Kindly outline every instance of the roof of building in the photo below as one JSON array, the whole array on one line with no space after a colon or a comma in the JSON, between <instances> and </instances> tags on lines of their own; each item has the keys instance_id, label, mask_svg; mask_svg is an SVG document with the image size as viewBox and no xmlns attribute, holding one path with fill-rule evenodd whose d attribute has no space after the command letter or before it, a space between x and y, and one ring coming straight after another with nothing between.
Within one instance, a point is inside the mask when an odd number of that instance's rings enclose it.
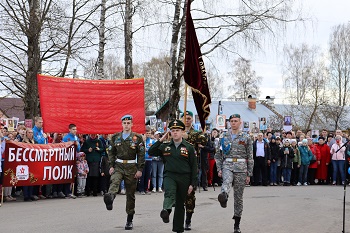
<instances>
[{"instance_id":1,"label":"roof of building","mask_svg":"<svg viewBox=\"0 0 350 233\"><path fill-rule=\"evenodd\" d=\"M248 108L248 102L244 101L221 101L222 109L222 114L220 115L225 115L227 119L231 115L236 113L241 115L242 121L257 122L259 121L259 118L264 117L268 118L269 116L273 116L275 115L272 111L262 104L256 101L256 110ZM212 101L210 108L211 113L208 119L208 122L216 122L216 117L218 114L218 109L219 101ZM194 115L198 115L194 104L193 100L187 100L187 110L192 111ZM183 110L184 106L184 101L180 99L179 106L180 110Z\"/></svg>"}]
</instances>

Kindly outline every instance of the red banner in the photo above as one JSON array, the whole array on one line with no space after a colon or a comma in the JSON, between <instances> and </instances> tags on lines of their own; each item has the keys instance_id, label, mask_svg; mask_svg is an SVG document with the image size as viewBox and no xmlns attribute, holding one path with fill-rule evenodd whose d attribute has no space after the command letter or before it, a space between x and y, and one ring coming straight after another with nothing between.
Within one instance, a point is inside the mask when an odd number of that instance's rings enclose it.
<instances>
[{"instance_id":1,"label":"red banner","mask_svg":"<svg viewBox=\"0 0 350 233\"><path fill-rule=\"evenodd\" d=\"M11 141L7 141L6 144L4 166L4 175L3 186L27 186L49 184L73 183L76 170L76 147L74 142L70 142L53 144L30 144Z\"/></svg>"},{"instance_id":2,"label":"red banner","mask_svg":"<svg viewBox=\"0 0 350 233\"><path fill-rule=\"evenodd\" d=\"M139 133L145 133L144 83L144 79L103 80L90 80L66 78L60 78L42 75L38 75L38 83L41 113L43 118L44 123L43 128L45 132L58 132L63 133L68 131L68 125L72 123L77 125L78 133L91 134L111 134L122 130L121 117L127 114L133 115L133 126L132 130Z\"/></svg>"}]
</instances>

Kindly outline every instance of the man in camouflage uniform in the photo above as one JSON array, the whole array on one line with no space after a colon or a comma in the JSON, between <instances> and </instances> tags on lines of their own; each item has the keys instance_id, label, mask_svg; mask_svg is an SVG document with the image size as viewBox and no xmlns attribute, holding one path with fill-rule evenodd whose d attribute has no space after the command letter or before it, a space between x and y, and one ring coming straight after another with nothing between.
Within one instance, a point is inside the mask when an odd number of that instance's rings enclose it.
<instances>
[{"instance_id":1,"label":"man in camouflage uniform","mask_svg":"<svg viewBox=\"0 0 350 233\"><path fill-rule=\"evenodd\" d=\"M251 137L239 129L242 122L239 114L232 114L229 118L231 129L223 134L217 147L215 158L217 166L218 176L223 178L223 183L221 188L221 192L218 197L219 202L223 208L227 208L227 202L232 183L234 187L234 214L233 219L235 219L234 229L234 233L241 233L239 226L243 209L243 194L245 185L249 183L252 175L254 163L253 156L253 146ZM219 151L221 146L222 152Z\"/></svg>"},{"instance_id":2,"label":"man in camouflage uniform","mask_svg":"<svg viewBox=\"0 0 350 233\"><path fill-rule=\"evenodd\" d=\"M137 185L137 180L141 177L145 161L145 149L142 136L131 131L132 125L132 115L126 115L121 118L123 130L122 132L116 133L112 136L111 145L108 151L110 168L109 172L111 175L111 184L108 192L104 196L104 200L107 210L112 210L113 206L113 201L119 189L119 185L123 179L125 183L126 193L126 204L127 222L125 226L125 230L129 230L133 229L133 217L135 213L135 193Z\"/></svg>"},{"instance_id":3,"label":"man in camouflage uniform","mask_svg":"<svg viewBox=\"0 0 350 233\"><path fill-rule=\"evenodd\" d=\"M156 156L161 156L165 164L164 171L164 184L165 192L164 196L163 209L160 214L161 217L164 223L169 223L169 215L172 210L172 208L175 204L175 208L173 220L173 227L172 231L180 233L184 231L184 218L185 214L184 203L187 195L191 193L195 187L197 182L197 163L194 148L192 145L182 138L185 127L184 123L179 120L174 120L169 123L169 128L171 131L171 141L165 141L169 133L167 133L149 148L149 153Z\"/></svg>"},{"instance_id":4,"label":"man in camouflage uniform","mask_svg":"<svg viewBox=\"0 0 350 233\"><path fill-rule=\"evenodd\" d=\"M192 124L193 122L193 113L190 111L186 111L186 119L184 119L185 128L185 132L184 136L185 140L194 146L196 152L198 167L202 166L201 165L200 156L200 149L204 147L207 143L207 139L204 134L200 131L195 130ZM194 211L196 198L195 195L195 190L194 190L189 194L187 195L185 203L186 211L185 231L186 230L191 230L191 219ZM182 117L184 116L183 114Z\"/></svg>"}]
</instances>

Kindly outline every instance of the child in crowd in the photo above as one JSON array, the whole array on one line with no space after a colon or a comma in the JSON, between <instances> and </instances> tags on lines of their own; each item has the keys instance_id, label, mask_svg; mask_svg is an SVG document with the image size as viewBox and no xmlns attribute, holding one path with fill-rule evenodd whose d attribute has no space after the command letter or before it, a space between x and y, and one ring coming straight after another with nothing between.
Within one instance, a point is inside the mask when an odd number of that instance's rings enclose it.
<instances>
[{"instance_id":1,"label":"child in crowd","mask_svg":"<svg viewBox=\"0 0 350 233\"><path fill-rule=\"evenodd\" d=\"M86 157L84 152L80 152L78 153L77 154L77 160L76 164L77 168L77 196L80 197L84 196L85 194L85 190L87 175L89 171L89 169L87 161L85 158Z\"/></svg>"}]
</instances>

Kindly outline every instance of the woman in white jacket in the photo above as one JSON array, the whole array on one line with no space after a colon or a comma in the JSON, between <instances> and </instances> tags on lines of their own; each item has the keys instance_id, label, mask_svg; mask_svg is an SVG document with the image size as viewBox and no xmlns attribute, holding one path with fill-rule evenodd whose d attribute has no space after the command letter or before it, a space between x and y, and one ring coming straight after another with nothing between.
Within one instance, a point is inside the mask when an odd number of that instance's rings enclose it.
<instances>
[{"instance_id":1,"label":"woman in white jacket","mask_svg":"<svg viewBox=\"0 0 350 233\"><path fill-rule=\"evenodd\" d=\"M337 175L339 170L341 176L342 184L344 184L345 180L345 166L344 168L345 162L345 153L346 147L344 146L343 148L342 137L339 135L338 134L335 138L335 143L332 145L331 150L330 152L332 156L333 174L333 185L336 185L337 179Z\"/></svg>"}]
</instances>

